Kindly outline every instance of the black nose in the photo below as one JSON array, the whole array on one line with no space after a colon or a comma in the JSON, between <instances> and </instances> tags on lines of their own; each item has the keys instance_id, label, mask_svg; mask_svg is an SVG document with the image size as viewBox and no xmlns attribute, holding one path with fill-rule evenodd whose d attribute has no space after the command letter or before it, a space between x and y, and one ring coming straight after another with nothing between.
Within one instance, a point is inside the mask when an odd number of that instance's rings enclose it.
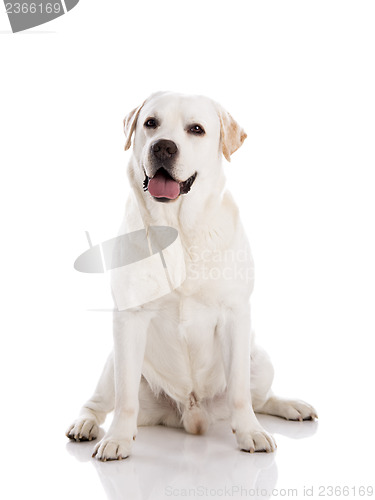
<instances>
[{"instance_id":1,"label":"black nose","mask_svg":"<svg viewBox=\"0 0 375 500\"><path fill-rule=\"evenodd\" d=\"M178 151L177 145L172 141L164 139L160 139L154 143L151 147L152 152L157 159L161 161L171 160Z\"/></svg>"}]
</instances>

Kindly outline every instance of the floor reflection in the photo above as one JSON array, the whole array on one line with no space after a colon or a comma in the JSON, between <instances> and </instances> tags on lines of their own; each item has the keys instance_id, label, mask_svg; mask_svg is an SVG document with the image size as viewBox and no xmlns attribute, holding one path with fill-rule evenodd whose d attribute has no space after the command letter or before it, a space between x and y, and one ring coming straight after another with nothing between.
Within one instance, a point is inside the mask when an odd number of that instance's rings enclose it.
<instances>
[{"instance_id":1,"label":"floor reflection","mask_svg":"<svg viewBox=\"0 0 375 500\"><path fill-rule=\"evenodd\" d=\"M200 497L212 497L229 498L245 496L253 498L269 498L277 480L276 453L247 454L236 449L236 443L227 422L219 422L203 436L194 436L187 434L182 430L159 427L140 428L133 451L133 455L127 460L103 463L91 457L94 443L67 443L67 451L79 461L90 461L98 473L106 495L111 500L128 499L135 500ZM309 437L317 431L317 422L288 422L278 418L260 415L259 419L264 427L273 434L280 434L297 439ZM103 436L104 431L100 432L99 439Z\"/></svg>"}]
</instances>

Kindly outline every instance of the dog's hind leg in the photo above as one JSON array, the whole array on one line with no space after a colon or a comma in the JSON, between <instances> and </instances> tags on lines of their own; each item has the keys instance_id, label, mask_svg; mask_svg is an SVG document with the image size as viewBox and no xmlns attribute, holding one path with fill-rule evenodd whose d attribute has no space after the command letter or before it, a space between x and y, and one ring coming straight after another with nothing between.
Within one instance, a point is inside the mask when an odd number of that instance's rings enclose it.
<instances>
[{"instance_id":1,"label":"dog's hind leg","mask_svg":"<svg viewBox=\"0 0 375 500\"><path fill-rule=\"evenodd\" d=\"M66 432L67 437L73 440L82 441L93 440L97 438L99 427L104 421L107 414L113 410L115 398L114 387L114 370L113 353L111 353L108 359L93 395L82 407L79 416L70 426ZM172 427L182 427L181 413L179 412L177 404L162 391L157 397L152 391L146 380L142 377L140 384L139 395L139 405L138 426L159 425L159 424Z\"/></svg>"},{"instance_id":2,"label":"dog's hind leg","mask_svg":"<svg viewBox=\"0 0 375 500\"><path fill-rule=\"evenodd\" d=\"M70 426L66 432L66 436L70 439L78 441L84 441L96 439L98 435L99 427L104 421L107 414L113 410L115 398L114 387L114 370L113 353L111 353L108 358L94 393L90 399L85 403L81 409L79 416Z\"/></svg>"},{"instance_id":3,"label":"dog's hind leg","mask_svg":"<svg viewBox=\"0 0 375 500\"><path fill-rule=\"evenodd\" d=\"M274 372L269 356L263 349L258 346L254 346L251 355L252 362L251 365L251 389L254 411L258 413L267 414L284 418L287 420L312 420L318 417L316 411L310 404L303 402L305 401L280 398L274 395L271 388Z\"/></svg>"},{"instance_id":4,"label":"dog's hind leg","mask_svg":"<svg viewBox=\"0 0 375 500\"><path fill-rule=\"evenodd\" d=\"M274 376L274 370L270 359L266 351L254 343L251 349L251 368L250 385L253 408L255 412L259 412L259 409L263 407L264 404L268 399L271 393L271 388Z\"/></svg>"}]
</instances>

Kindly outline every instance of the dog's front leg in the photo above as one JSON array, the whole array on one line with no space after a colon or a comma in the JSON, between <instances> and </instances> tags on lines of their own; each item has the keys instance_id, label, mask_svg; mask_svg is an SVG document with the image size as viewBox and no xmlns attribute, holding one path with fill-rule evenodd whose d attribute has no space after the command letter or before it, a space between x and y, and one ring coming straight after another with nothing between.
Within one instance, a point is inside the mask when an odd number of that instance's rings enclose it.
<instances>
[{"instance_id":1,"label":"dog's front leg","mask_svg":"<svg viewBox=\"0 0 375 500\"><path fill-rule=\"evenodd\" d=\"M274 451L276 447L273 437L265 431L256 418L252 404L250 386L250 376L251 356L250 352L251 342L251 329L249 304L226 312L223 322L223 327L219 329L222 342L223 354L227 383L227 398L231 416L232 429L235 434L240 449L251 453L257 451Z\"/></svg>"},{"instance_id":2,"label":"dog's front leg","mask_svg":"<svg viewBox=\"0 0 375 500\"><path fill-rule=\"evenodd\" d=\"M119 312L115 311L113 319L115 388L115 405L113 421L108 431L101 441L96 445L93 456L103 461L126 458L130 453L132 444L137 432L137 420L139 405L139 387L144 356L147 332L150 319L145 311L125 311Z\"/></svg>"}]
</instances>

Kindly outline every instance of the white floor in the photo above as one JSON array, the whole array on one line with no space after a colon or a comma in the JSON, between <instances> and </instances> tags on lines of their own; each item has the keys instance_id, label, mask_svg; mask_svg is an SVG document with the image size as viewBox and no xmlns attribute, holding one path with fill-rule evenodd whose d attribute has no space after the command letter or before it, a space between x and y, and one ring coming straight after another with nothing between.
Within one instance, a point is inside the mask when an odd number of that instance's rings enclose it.
<instances>
[{"instance_id":1,"label":"white floor","mask_svg":"<svg viewBox=\"0 0 375 500\"><path fill-rule=\"evenodd\" d=\"M365 440L360 439L361 432L357 426L354 436L344 429L348 426L343 419L318 422L288 422L271 416L259 416L260 422L277 437L278 450L271 454L260 453L251 455L237 450L235 440L226 421L218 423L204 436L191 436L180 430L157 427L140 429L132 456L124 461L102 463L90 457L95 443L83 443L67 442L65 455L58 466L62 469L69 488L69 498L149 499L184 498L269 498L273 496L292 498L331 496L328 486L349 488L349 498L363 496L360 487L370 485L373 454L368 452ZM336 489L335 497L347 495L345 490ZM41 467L48 471L48 462Z\"/></svg>"},{"instance_id":2,"label":"white floor","mask_svg":"<svg viewBox=\"0 0 375 500\"><path fill-rule=\"evenodd\" d=\"M140 428L131 457L123 461L102 463L91 457L95 442L83 443L69 442L64 433L86 399L90 396L112 342L110 314L87 313L59 315L57 308L50 307L42 317L36 310L34 315L42 319L39 329L27 329L33 313L20 315L16 309L14 315L25 333L21 339L15 335L8 338L8 349L0 352L3 359L0 368L2 372L1 451L0 458L1 466L0 497L8 500L34 497L40 500L97 500L105 499L154 500L172 498L300 498L369 498L368 492L359 488L374 485L374 419L375 409L372 386L375 379L373 357L373 329L370 314L361 316L358 306L348 309L344 327L328 320L321 325L305 322L290 329L282 328L282 336L267 334L268 329L277 333L277 319L261 309L261 325L270 317L274 322L259 336L273 359L276 373L274 387L277 394L305 399L317 409L319 422L288 422L275 417L258 416L264 427L275 436L278 448L274 454L248 454L238 450L229 424L220 421L203 436L192 436L181 430L160 427ZM312 328L317 332L315 336L309 332ZM111 415L104 425L110 425Z\"/></svg>"}]
</instances>

